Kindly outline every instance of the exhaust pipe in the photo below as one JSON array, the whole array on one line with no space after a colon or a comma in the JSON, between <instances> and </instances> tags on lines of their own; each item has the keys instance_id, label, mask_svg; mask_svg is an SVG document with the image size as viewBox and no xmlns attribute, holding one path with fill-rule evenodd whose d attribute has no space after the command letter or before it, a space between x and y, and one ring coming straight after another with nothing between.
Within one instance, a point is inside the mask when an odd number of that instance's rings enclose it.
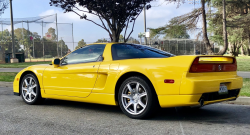
<instances>
[{"instance_id":1,"label":"exhaust pipe","mask_svg":"<svg viewBox=\"0 0 250 135\"><path fill-rule=\"evenodd\" d=\"M198 108L203 106L204 104L204 99L202 98L200 98L199 103L199 105L191 106L189 107L194 108Z\"/></svg>"},{"instance_id":2,"label":"exhaust pipe","mask_svg":"<svg viewBox=\"0 0 250 135\"><path fill-rule=\"evenodd\" d=\"M204 104L204 99L202 97L199 102L200 103L200 107L202 107Z\"/></svg>"}]
</instances>

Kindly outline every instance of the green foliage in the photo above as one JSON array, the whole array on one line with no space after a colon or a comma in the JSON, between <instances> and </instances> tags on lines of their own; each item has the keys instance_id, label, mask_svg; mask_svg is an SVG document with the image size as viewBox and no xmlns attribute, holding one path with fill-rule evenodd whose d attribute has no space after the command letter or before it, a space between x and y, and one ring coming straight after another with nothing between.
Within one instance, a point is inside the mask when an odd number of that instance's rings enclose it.
<instances>
[{"instance_id":1,"label":"green foliage","mask_svg":"<svg viewBox=\"0 0 250 135\"><path fill-rule=\"evenodd\" d=\"M86 46L86 41L85 43L83 38L82 40L78 42L78 46L75 47L75 49Z\"/></svg>"},{"instance_id":2,"label":"green foliage","mask_svg":"<svg viewBox=\"0 0 250 135\"><path fill-rule=\"evenodd\" d=\"M57 37L55 33L55 29L53 28L49 28L47 33L49 33L52 35L52 39L46 39L46 37L42 38L37 32L32 32L23 28L18 28L14 30L15 36L15 42L16 52L25 52L25 56L29 58L29 57L33 57L33 45L34 43L35 57L43 57L43 46L44 44L44 49L45 55L49 55L53 57L56 57L57 55ZM4 52L12 52L12 45L11 34L10 33L7 29L3 31L3 35L0 31L0 36L1 40L0 45L4 47L6 51ZM68 47L63 40L58 41L59 55L61 51L61 45L63 46L62 49L62 53L63 55L67 54L68 50ZM20 50L20 45L24 45L24 49L26 50ZM33 37L33 41L31 40L30 39L31 35Z\"/></svg>"},{"instance_id":3,"label":"green foliage","mask_svg":"<svg viewBox=\"0 0 250 135\"><path fill-rule=\"evenodd\" d=\"M174 19L173 19L168 22L170 23L164 26L160 27L159 27L155 29L151 28L150 29L149 27L150 31L151 38L161 35L165 35L164 36L165 39L170 38L187 39L191 38L190 37L185 26L186 25L181 24L177 24L176 20Z\"/></svg>"},{"instance_id":4,"label":"green foliage","mask_svg":"<svg viewBox=\"0 0 250 135\"><path fill-rule=\"evenodd\" d=\"M7 29L5 30L4 31L0 33L1 41L0 40L0 45L5 48L5 52L7 53L11 53L12 51L12 39L11 32ZM15 41L14 39L15 43L14 42L15 46L15 52L19 52L20 46L18 43L18 40L16 36L15 37Z\"/></svg>"},{"instance_id":5,"label":"green foliage","mask_svg":"<svg viewBox=\"0 0 250 135\"><path fill-rule=\"evenodd\" d=\"M132 37L130 37L127 42L128 43L136 44L140 44L140 42L136 39Z\"/></svg>"},{"instance_id":6,"label":"green foliage","mask_svg":"<svg viewBox=\"0 0 250 135\"><path fill-rule=\"evenodd\" d=\"M97 25L107 31L109 35L112 42L117 42L119 41L119 37L122 31L124 30L124 35L122 36L126 37L125 41L128 39L133 31L135 21L143 10L144 8L147 9L151 8L151 5L149 3L154 0L115 0L117 1L111 0L50 0L50 5L53 6L59 7L63 9L65 13L68 12L72 12L76 14L81 18L79 19L84 19L93 23ZM93 20L86 15L90 15L88 14L98 17L100 20L98 24L98 21ZM133 26L130 32L127 32L128 26L131 22Z\"/></svg>"},{"instance_id":7,"label":"green foliage","mask_svg":"<svg viewBox=\"0 0 250 135\"><path fill-rule=\"evenodd\" d=\"M243 46L243 51L247 52L247 50L249 55L250 53L250 47L248 41L250 37L249 33L250 29L250 25L249 22L250 16L249 12L250 8L250 1L246 0L247 1L238 0L236 1L226 0L227 5L226 6L227 31L228 35L229 49L228 49L230 54L234 56L238 56L241 47ZM208 16L209 23L208 32L212 33L210 37L211 40L219 45L223 45L224 44L223 40L222 13L222 1L220 0L212 0L211 2L214 10L212 10L216 12L212 12L211 16Z\"/></svg>"},{"instance_id":8,"label":"green foliage","mask_svg":"<svg viewBox=\"0 0 250 135\"><path fill-rule=\"evenodd\" d=\"M124 42L124 38L122 34L119 36L119 42Z\"/></svg>"},{"instance_id":9,"label":"green foliage","mask_svg":"<svg viewBox=\"0 0 250 135\"><path fill-rule=\"evenodd\" d=\"M99 39L94 43L102 43L109 42L104 38L103 39Z\"/></svg>"},{"instance_id":10,"label":"green foliage","mask_svg":"<svg viewBox=\"0 0 250 135\"><path fill-rule=\"evenodd\" d=\"M58 43L59 47L58 45L59 49L60 55L62 50L62 56L66 55L68 52L68 47L65 43L64 40L59 40Z\"/></svg>"},{"instance_id":11,"label":"green foliage","mask_svg":"<svg viewBox=\"0 0 250 135\"><path fill-rule=\"evenodd\" d=\"M57 40L57 36L55 32L56 32L54 28L51 27L47 30L49 31L45 34L50 34L51 35L51 39L52 41L56 41Z\"/></svg>"}]
</instances>

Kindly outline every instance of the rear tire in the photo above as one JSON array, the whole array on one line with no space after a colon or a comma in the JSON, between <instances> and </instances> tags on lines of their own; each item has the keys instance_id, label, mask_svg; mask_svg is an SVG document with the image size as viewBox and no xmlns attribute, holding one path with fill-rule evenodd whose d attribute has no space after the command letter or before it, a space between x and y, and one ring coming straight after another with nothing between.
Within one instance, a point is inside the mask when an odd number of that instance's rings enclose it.
<instances>
[{"instance_id":1,"label":"rear tire","mask_svg":"<svg viewBox=\"0 0 250 135\"><path fill-rule=\"evenodd\" d=\"M145 77L141 76L134 76L126 79L121 85L119 89L118 98L119 105L124 114L131 118L136 119L141 119L146 118L152 116L153 113L156 112L158 106L159 106L157 102L158 102L154 89L150 84L150 83Z\"/></svg>"},{"instance_id":2,"label":"rear tire","mask_svg":"<svg viewBox=\"0 0 250 135\"><path fill-rule=\"evenodd\" d=\"M41 97L40 86L38 81L36 77L32 74L28 74L24 76L20 84L20 93L24 102L30 105L33 105L42 103L44 99Z\"/></svg>"}]
</instances>

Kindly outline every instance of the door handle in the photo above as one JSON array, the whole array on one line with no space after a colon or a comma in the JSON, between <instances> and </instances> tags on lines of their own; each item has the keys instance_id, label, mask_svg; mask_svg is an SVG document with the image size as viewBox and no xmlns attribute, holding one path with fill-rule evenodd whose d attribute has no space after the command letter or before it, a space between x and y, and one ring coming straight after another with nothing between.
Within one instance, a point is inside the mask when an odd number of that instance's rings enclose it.
<instances>
[{"instance_id":1,"label":"door handle","mask_svg":"<svg viewBox=\"0 0 250 135\"><path fill-rule=\"evenodd\" d=\"M95 66L96 65L93 65L93 69Z\"/></svg>"}]
</instances>

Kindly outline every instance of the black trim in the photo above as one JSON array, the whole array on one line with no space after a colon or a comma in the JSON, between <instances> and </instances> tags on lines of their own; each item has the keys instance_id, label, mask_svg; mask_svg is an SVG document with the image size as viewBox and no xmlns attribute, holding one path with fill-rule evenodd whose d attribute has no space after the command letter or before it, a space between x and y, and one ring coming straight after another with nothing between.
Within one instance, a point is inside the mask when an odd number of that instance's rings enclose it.
<instances>
[{"instance_id":1,"label":"black trim","mask_svg":"<svg viewBox=\"0 0 250 135\"><path fill-rule=\"evenodd\" d=\"M20 94L15 92L14 93L15 96L20 96Z\"/></svg>"},{"instance_id":2,"label":"black trim","mask_svg":"<svg viewBox=\"0 0 250 135\"><path fill-rule=\"evenodd\" d=\"M204 93L202 94L201 99L202 97L204 101L208 101L219 100L229 98L235 97L235 99L236 99L240 91L240 89L236 89L232 90L228 90L228 94L223 95L219 95L219 94L218 92Z\"/></svg>"}]
</instances>

